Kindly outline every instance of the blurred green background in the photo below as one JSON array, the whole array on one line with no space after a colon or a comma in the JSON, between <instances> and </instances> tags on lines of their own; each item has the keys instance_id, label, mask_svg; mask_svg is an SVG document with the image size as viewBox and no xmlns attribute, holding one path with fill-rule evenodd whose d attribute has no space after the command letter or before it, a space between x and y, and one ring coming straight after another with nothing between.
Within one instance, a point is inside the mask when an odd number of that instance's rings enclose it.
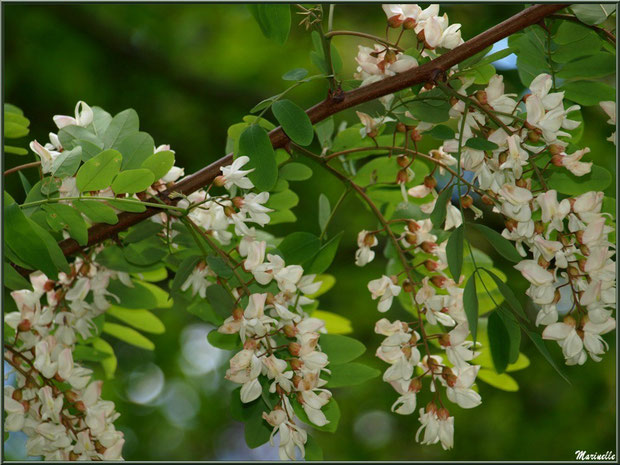
<instances>
[{"instance_id":1,"label":"blurred green background","mask_svg":"<svg viewBox=\"0 0 620 465\"><path fill-rule=\"evenodd\" d=\"M104 4L58 5L4 4L4 100L20 107L32 121L29 139L47 140L47 132L55 130L51 115L72 114L75 103L80 99L114 113L132 106L141 117L141 128L153 135L157 144L169 143L176 152L177 162L189 174L223 155L227 127L239 121L257 102L286 88L280 76L291 68L302 67L317 72L309 60L310 34L294 24L288 42L282 47L264 38L246 7L239 4ZM451 406L456 428L454 449L445 453L439 446L421 446L413 440L418 427L417 416L402 417L388 411L397 394L379 379L358 387L335 390L343 415L337 434L314 433L328 460L573 460L575 450L598 451L616 450L616 367L614 333L607 336L611 349L601 362L566 369L573 385L567 385L525 340L522 350L533 360L529 369L513 373L522 388L516 393L503 392L479 382L484 404L470 411ZM126 434L125 460L232 460L277 458L277 450L267 445L250 451L243 440L243 425L231 420L228 410L229 391L236 387L222 379L230 354L209 346L205 338L211 327L181 309L168 309L158 312L168 332L153 338L158 347L151 353L112 340L120 362L116 379L105 383L105 397L114 401L122 415L115 424ZM384 366L372 356L380 340L372 329L379 316L365 284L383 273L385 262L379 258L363 269L353 266L356 232L374 227L375 219L350 195L330 231L345 231L340 250L330 271L338 279L337 287L321 298L321 307L353 320L354 336L370 347L363 360L383 370ZM316 166L314 178L292 186L302 198L295 210L299 222L271 227L273 234L283 235L297 229L317 232L316 207L319 193L326 193L334 205L343 188ZM461 23L465 40L523 9L519 4L473 5L442 5L451 22ZM379 4L338 4L335 10L334 28L357 30L383 35L386 20ZM603 140L613 131L601 109L585 108L586 132L584 139L598 163L615 173L614 146ZM338 36L334 41L344 61L343 79L350 79L355 70L357 44L372 45L363 39ZM326 84L315 80L290 94L301 107L308 107L325 97ZM5 446L6 459L24 458L24 435L12 434ZM518 296L528 287L524 279L496 256ZM515 69L503 69L508 91L518 92L520 85ZM6 158L5 168L35 160L33 155ZM6 188L17 195L21 190L16 175L7 181ZM337 116L335 121L354 120L353 110ZM486 244L471 237L478 247L493 255ZM559 362L562 358L559 347L548 345ZM404 310L394 309L389 318L405 317ZM428 396L424 393L417 403L425 406ZM34 181L37 172L25 172Z\"/></svg>"}]
</instances>

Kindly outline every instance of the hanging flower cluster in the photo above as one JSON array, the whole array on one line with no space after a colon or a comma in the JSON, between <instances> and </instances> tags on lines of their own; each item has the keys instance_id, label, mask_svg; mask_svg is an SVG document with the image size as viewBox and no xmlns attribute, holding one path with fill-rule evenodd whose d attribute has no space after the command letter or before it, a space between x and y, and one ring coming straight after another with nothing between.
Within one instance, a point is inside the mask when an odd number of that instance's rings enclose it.
<instances>
[{"instance_id":1,"label":"hanging flower cluster","mask_svg":"<svg viewBox=\"0 0 620 465\"><path fill-rule=\"evenodd\" d=\"M126 280L127 276L101 267L91 260L87 261L78 258L72 265L70 274L60 273L57 281L50 280L41 272L31 273L30 278L33 290L19 290L11 293L19 311L5 314L5 323L16 332L14 342L4 353L5 360L15 369L16 387L4 386L5 427L7 431L24 431L28 436L26 447L29 456L43 456L49 460L121 460L121 450L124 442L123 433L116 430L113 423L119 415L114 409L114 403L100 398L102 382L92 379L92 371L73 361L73 350L79 339L86 340L92 336L95 326L93 319L107 310L110 304L107 299L114 296L106 290L110 279Z\"/></svg>"}]
</instances>

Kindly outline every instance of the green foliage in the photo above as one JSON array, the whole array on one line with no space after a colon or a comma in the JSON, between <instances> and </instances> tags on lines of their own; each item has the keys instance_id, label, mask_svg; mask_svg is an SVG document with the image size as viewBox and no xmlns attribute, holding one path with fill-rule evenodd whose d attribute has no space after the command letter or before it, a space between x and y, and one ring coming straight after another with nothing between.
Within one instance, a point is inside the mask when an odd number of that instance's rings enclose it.
<instances>
[{"instance_id":1,"label":"green foliage","mask_svg":"<svg viewBox=\"0 0 620 465\"><path fill-rule=\"evenodd\" d=\"M119 172L122 159L122 155L116 150L108 149L84 163L77 172L76 181L76 185L80 192L95 191L105 189L111 185L114 178Z\"/></svg>"},{"instance_id":2,"label":"green foliage","mask_svg":"<svg viewBox=\"0 0 620 465\"><path fill-rule=\"evenodd\" d=\"M127 193L132 194L146 190L154 181L154 176L151 170L142 168L143 169L133 169L121 172L117 175L112 183L111 187L114 192L118 194Z\"/></svg>"},{"instance_id":3,"label":"green foliage","mask_svg":"<svg viewBox=\"0 0 620 465\"><path fill-rule=\"evenodd\" d=\"M464 311L465 311L471 334L474 341L476 341L478 321L478 311L479 313L478 300L476 290L475 273L473 273L467 281L464 289L463 298Z\"/></svg>"},{"instance_id":4,"label":"green foliage","mask_svg":"<svg viewBox=\"0 0 620 465\"><path fill-rule=\"evenodd\" d=\"M314 257L319 251L321 247L319 238L310 233L299 231L300 232L295 232L285 237L278 247L284 258L287 264L304 264Z\"/></svg>"},{"instance_id":5,"label":"green foliage","mask_svg":"<svg viewBox=\"0 0 620 465\"><path fill-rule=\"evenodd\" d=\"M154 153L143 161L141 167L150 170L153 174L155 180L158 180L165 176L173 166L175 161L175 157L172 151L167 150L165 151L161 151Z\"/></svg>"},{"instance_id":6,"label":"green foliage","mask_svg":"<svg viewBox=\"0 0 620 465\"><path fill-rule=\"evenodd\" d=\"M596 25L605 21L616 9L616 5L610 4L581 4L577 5L571 5L571 9L578 19L588 25Z\"/></svg>"},{"instance_id":7,"label":"green foliage","mask_svg":"<svg viewBox=\"0 0 620 465\"><path fill-rule=\"evenodd\" d=\"M307 166L303 164L294 162L284 164L279 171L279 177L288 181L301 181L309 179L312 175L312 169Z\"/></svg>"},{"instance_id":8,"label":"green foliage","mask_svg":"<svg viewBox=\"0 0 620 465\"><path fill-rule=\"evenodd\" d=\"M365 352L366 348L363 344L355 339L340 335L326 334L322 334L320 340L320 345L323 352L327 354L330 362L330 366L344 364L357 358Z\"/></svg>"},{"instance_id":9,"label":"green foliage","mask_svg":"<svg viewBox=\"0 0 620 465\"><path fill-rule=\"evenodd\" d=\"M291 24L291 18L290 5L286 4L248 4L247 6L257 22L261 30L266 37L273 40L281 45L285 43L289 35Z\"/></svg>"},{"instance_id":10,"label":"green foliage","mask_svg":"<svg viewBox=\"0 0 620 465\"><path fill-rule=\"evenodd\" d=\"M461 225L452 232L448 240L446 247L446 253L449 269L455 282L459 282L460 277L463 264L464 233L464 225Z\"/></svg>"},{"instance_id":11,"label":"green foliage","mask_svg":"<svg viewBox=\"0 0 620 465\"><path fill-rule=\"evenodd\" d=\"M447 211L447 203L451 197L453 188L453 186L446 186L441 192L437 198L434 208L430 215L430 219L434 227L439 228L444 222L446 217Z\"/></svg>"},{"instance_id":12,"label":"green foliage","mask_svg":"<svg viewBox=\"0 0 620 465\"><path fill-rule=\"evenodd\" d=\"M111 336L136 347L148 350L154 350L155 344L136 330L120 324L106 322L103 327L103 332Z\"/></svg>"},{"instance_id":13,"label":"green foliage","mask_svg":"<svg viewBox=\"0 0 620 465\"><path fill-rule=\"evenodd\" d=\"M244 169L255 169L249 176L258 191L268 191L274 186L278 176L278 171L273 148L266 130L255 123L243 130L239 139L239 149L238 156L244 155L248 156L250 160Z\"/></svg>"},{"instance_id":14,"label":"green foliage","mask_svg":"<svg viewBox=\"0 0 620 465\"><path fill-rule=\"evenodd\" d=\"M506 259L512 262L517 263L522 260L522 258L511 243L500 234L487 226L475 223L469 223L470 226L483 234L491 245L493 246L498 253Z\"/></svg>"},{"instance_id":15,"label":"green foliage","mask_svg":"<svg viewBox=\"0 0 620 465\"><path fill-rule=\"evenodd\" d=\"M48 204L43 207L47 214L47 221L50 227L55 231L66 229L71 237L75 239L80 245L86 245L88 241L88 232L87 225L78 211L70 206L62 204Z\"/></svg>"},{"instance_id":16,"label":"green foliage","mask_svg":"<svg viewBox=\"0 0 620 465\"><path fill-rule=\"evenodd\" d=\"M291 101L286 99L282 99L273 103L271 108L274 115L282 127L286 134L290 137L292 141L305 147L311 143L314 136L314 131L310 120L304 110Z\"/></svg>"},{"instance_id":17,"label":"green foliage","mask_svg":"<svg viewBox=\"0 0 620 465\"><path fill-rule=\"evenodd\" d=\"M360 363L348 363L341 365L336 365L331 368L331 374L326 385L327 388L335 388L347 386L358 385L363 383L369 380L380 376L381 372L376 369Z\"/></svg>"}]
</instances>

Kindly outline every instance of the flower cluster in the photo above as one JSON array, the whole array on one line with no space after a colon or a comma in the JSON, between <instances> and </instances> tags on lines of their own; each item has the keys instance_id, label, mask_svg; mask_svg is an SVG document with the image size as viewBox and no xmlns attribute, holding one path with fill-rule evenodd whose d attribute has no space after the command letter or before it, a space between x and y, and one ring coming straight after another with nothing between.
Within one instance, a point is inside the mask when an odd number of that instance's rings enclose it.
<instances>
[{"instance_id":1,"label":"flower cluster","mask_svg":"<svg viewBox=\"0 0 620 465\"><path fill-rule=\"evenodd\" d=\"M31 273L30 278L33 290L19 290L11 293L19 311L5 314L5 324L15 331L13 344L5 346L4 358L15 370L16 386L4 386L5 427L7 431L22 431L28 435L26 447L29 456L43 456L49 460L120 460L124 441L122 432L116 431L113 422L120 415L114 411L114 403L100 399L102 382L91 379L93 372L73 360L73 350L77 341L91 338L95 325L93 320L109 308L108 297L115 297L106 290L110 279L129 279L126 275L108 270L91 261L87 262L79 258L72 264L70 274L59 273L58 281L53 281L40 272Z\"/></svg>"}]
</instances>

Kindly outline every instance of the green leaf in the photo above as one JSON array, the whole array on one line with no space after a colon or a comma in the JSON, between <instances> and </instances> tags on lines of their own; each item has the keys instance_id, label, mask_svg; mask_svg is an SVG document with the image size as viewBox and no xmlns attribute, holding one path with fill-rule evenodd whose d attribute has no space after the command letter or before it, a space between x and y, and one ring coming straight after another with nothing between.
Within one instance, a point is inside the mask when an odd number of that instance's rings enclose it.
<instances>
[{"instance_id":1,"label":"green leaf","mask_svg":"<svg viewBox=\"0 0 620 465\"><path fill-rule=\"evenodd\" d=\"M248 7L261 28L261 30L266 37L275 41L281 45L285 43L289 35L291 24L290 4L247 4Z\"/></svg>"},{"instance_id":2,"label":"green leaf","mask_svg":"<svg viewBox=\"0 0 620 465\"><path fill-rule=\"evenodd\" d=\"M314 132L311 121L304 110L290 100L284 99L273 103L271 109L275 117L278 121L289 138L294 142L300 145L305 146L309 145L312 141L314 136Z\"/></svg>"},{"instance_id":3,"label":"green leaf","mask_svg":"<svg viewBox=\"0 0 620 465\"><path fill-rule=\"evenodd\" d=\"M453 278L457 282L459 282L463 264L464 233L464 225L461 225L451 233L446 246L446 254L449 268Z\"/></svg>"},{"instance_id":4,"label":"green leaf","mask_svg":"<svg viewBox=\"0 0 620 465\"><path fill-rule=\"evenodd\" d=\"M509 241L496 231L484 225L476 223L471 223L472 227L484 235L488 241L502 257L512 262L517 263L523 260L510 241Z\"/></svg>"},{"instance_id":5,"label":"green leaf","mask_svg":"<svg viewBox=\"0 0 620 465\"><path fill-rule=\"evenodd\" d=\"M286 190L270 195L269 200L264 205L276 211L270 214L271 218L274 213L277 213L284 210L287 210L295 206L299 203L299 198L296 193L290 190ZM271 221L270 224L274 224Z\"/></svg>"},{"instance_id":6,"label":"green leaf","mask_svg":"<svg viewBox=\"0 0 620 465\"><path fill-rule=\"evenodd\" d=\"M76 186L80 192L94 191L103 190L107 188L111 185L114 178L119 172L122 159L122 155L116 150L110 149L102 152L98 155L84 163L78 171L76 178Z\"/></svg>"},{"instance_id":7,"label":"green leaf","mask_svg":"<svg viewBox=\"0 0 620 465\"><path fill-rule=\"evenodd\" d=\"M99 153L103 148L103 142L94 134L89 130L83 127L74 125L70 125L64 127L58 131L58 137L64 149L72 149L80 144L80 141L87 141L98 148Z\"/></svg>"},{"instance_id":8,"label":"green leaf","mask_svg":"<svg viewBox=\"0 0 620 465\"><path fill-rule=\"evenodd\" d=\"M476 273L474 272L468 279L464 289L463 298L463 304L472 337L474 341L476 341L478 322L478 302L475 279Z\"/></svg>"},{"instance_id":9,"label":"green leaf","mask_svg":"<svg viewBox=\"0 0 620 465\"><path fill-rule=\"evenodd\" d=\"M452 139L456 136L454 130L447 126L443 125L437 125L430 130L425 133L436 139L441 140L445 140Z\"/></svg>"},{"instance_id":10,"label":"green leaf","mask_svg":"<svg viewBox=\"0 0 620 465\"><path fill-rule=\"evenodd\" d=\"M190 313L205 321L215 325L219 326L223 323L224 319L220 315L216 314L214 310L210 304L199 296L198 296L188 305L184 308Z\"/></svg>"},{"instance_id":11,"label":"green leaf","mask_svg":"<svg viewBox=\"0 0 620 465\"><path fill-rule=\"evenodd\" d=\"M38 224L32 220L28 219L33 230L38 238L45 246L54 264L56 269L66 273L70 273L69 265L64 254L56 241L52 235ZM53 271L52 274L46 273L45 274L52 279L56 279L56 271ZM43 271L43 268L37 268ZM6 222L6 215L5 220Z\"/></svg>"},{"instance_id":12,"label":"green leaf","mask_svg":"<svg viewBox=\"0 0 620 465\"><path fill-rule=\"evenodd\" d=\"M288 264L302 264L313 258L319 251L321 246L319 238L311 233L303 232L295 232L285 237L278 247L287 263Z\"/></svg>"},{"instance_id":13,"label":"green leaf","mask_svg":"<svg viewBox=\"0 0 620 465\"><path fill-rule=\"evenodd\" d=\"M582 176L575 176L567 170L562 168L551 167L547 169L547 177L546 181L549 189L555 189L560 193L572 196L577 196L590 191L601 191L608 187L611 183L612 177L609 171L597 165L592 165L591 172Z\"/></svg>"},{"instance_id":14,"label":"green leaf","mask_svg":"<svg viewBox=\"0 0 620 465\"><path fill-rule=\"evenodd\" d=\"M165 151L161 151L154 153L143 161L141 167L150 170L153 174L155 180L159 180L167 174L170 169L174 166L175 156L172 151L167 150Z\"/></svg>"},{"instance_id":15,"label":"green leaf","mask_svg":"<svg viewBox=\"0 0 620 465\"><path fill-rule=\"evenodd\" d=\"M546 347L542 338L541 335L533 331L527 329L523 329L526 334L532 341L537 349L543 356L547 361L564 380L569 384L571 384L569 380L564 373L558 366L553 359L553 358Z\"/></svg>"},{"instance_id":16,"label":"green leaf","mask_svg":"<svg viewBox=\"0 0 620 465\"><path fill-rule=\"evenodd\" d=\"M595 32L583 26L565 20L560 26L554 40L558 45L551 55L552 60L558 63L566 63L577 58L587 56L593 53L600 51L601 45L601 40Z\"/></svg>"},{"instance_id":17,"label":"green leaf","mask_svg":"<svg viewBox=\"0 0 620 465\"><path fill-rule=\"evenodd\" d=\"M103 327L103 332L124 342L137 347L148 350L154 350L155 346L154 343L140 333L133 329L122 325L106 322Z\"/></svg>"},{"instance_id":18,"label":"green leaf","mask_svg":"<svg viewBox=\"0 0 620 465\"><path fill-rule=\"evenodd\" d=\"M307 76L308 72L309 71L304 68L295 68L291 70L290 70L283 75L282 78L283 80L292 81L297 81L302 79Z\"/></svg>"},{"instance_id":19,"label":"green leaf","mask_svg":"<svg viewBox=\"0 0 620 465\"><path fill-rule=\"evenodd\" d=\"M118 222L118 218L114 210L99 200L88 200L77 200L72 202L73 207L86 216L95 223L100 223L115 224Z\"/></svg>"},{"instance_id":20,"label":"green leaf","mask_svg":"<svg viewBox=\"0 0 620 465\"><path fill-rule=\"evenodd\" d=\"M596 25L605 21L609 15L611 15L616 9L616 4L578 4L569 6L578 19L588 25Z\"/></svg>"},{"instance_id":21,"label":"green leaf","mask_svg":"<svg viewBox=\"0 0 620 465\"><path fill-rule=\"evenodd\" d=\"M350 320L340 315L330 312L319 310L313 311L311 316L323 320L325 323L325 327L330 334L348 334L353 332L352 324Z\"/></svg>"},{"instance_id":22,"label":"green leaf","mask_svg":"<svg viewBox=\"0 0 620 465\"><path fill-rule=\"evenodd\" d=\"M92 131L98 136L96 137L102 138L106 130L109 126L112 120L111 114L99 107L96 106L92 107L93 115L93 120L89 128L92 126Z\"/></svg>"},{"instance_id":23,"label":"green leaf","mask_svg":"<svg viewBox=\"0 0 620 465\"><path fill-rule=\"evenodd\" d=\"M453 188L453 186L446 186L442 192L439 195L437 199L433 210L430 215L430 219L432 223L435 228L440 228L444 221L446 217L447 209L447 203L451 197Z\"/></svg>"},{"instance_id":24,"label":"green leaf","mask_svg":"<svg viewBox=\"0 0 620 465\"><path fill-rule=\"evenodd\" d=\"M223 286L218 284L212 284L206 288L206 298L216 312L223 317L226 318L231 315L234 305L234 301Z\"/></svg>"},{"instance_id":25,"label":"green leaf","mask_svg":"<svg viewBox=\"0 0 620 465\"><path fill-rule=\"evenodd\" d=\"M510 355L510 336L497 310L489 314L487 330L488 329L489 344L493 361L496 372L500 374L504 372L508 364Z\"/></svg>"},{"instance_id":26,"label":"green leaf","mask_svg":"<svg viewBox=\"0 0 620 465\"><path fill-rule=\"evenodd\" d=\"M563 79L590 79L599 78L613 74L615 70L616 58L612 54L605 52L597 52L589 55L589 56L577 59L568 63L557 73L557 77Z\"/></svg>"},{"instance_id":27,"label":"green leaf","mask_svg":"<svg viewBox=\"0 0 620 465\"><path fill-rule=\"evenodd\" d=\"M44 208L47 212L47 221L51 228L58 231L64 229L68 230L70 236L76 240L80 245L85 246L88 242L88 229L84 220L79 212L74 208L70 206L62 204L49 204L44 206Z\"/></svg>"},{"instance_id":28,"label":"green leaf","mask_svg":"<svg viewBox=\"0 0 620 465\"><path fill-rule=\"evenodd\" d=\"M328 292L335 285L336 281L335 277L333 275L325 274L320 274L315 277L314 282L321 282L321 286L319 288L315 293L306 295L308 298L315 299L320 296Z\"/></svg>"},{"instance_id":29,"label":"green leaf","mask_svg":"<svg viewBox=\"0 0 620 465\"><path fill-rule=\"evenodd\" d=\"M142 331L154 334L160 334L165 332L165 326L159 318L149 311L144 309L127 309L112 304L106 311L106 315L110 315L127 324Z\"/></svg>"},{"instance_id":30,"label":"green leaf","mask_svg":"<svg viewBox=\"0 0 620 465\"><path fill-rule=\"evenodd\" d=\"M440 89L434 89L424 93L424 97L433 97L438 99L436 100L427 99L421 100L415 100L405 105L413 117L421 121L432 123L441 123L450 119L449 112L451 106Z\"/></svg>"},{"instance_id":31,"label":"green leaf","mask_svg":"<svg viewBox=\"0 0 620 465\"><path fill-rule=\"evenodd\" d=\"M468 68L480 62L484 58L485 58L492 48L492 46L488 46L483 50L477 53L472 56L461 61L458 65L458 70L463 70Z\"/></svg>"},{"instance_id":32,"label":"green leaf","mask_svg":"<svg viewBox=\"0 0 620 465\"><path fill-rule=\"evenodd\" d=\"M56 158L52 161L52 176L62 178L73 176L77 170L82 159L82 149L79 145L70 150L65 150Z\"/></svg>"},{"instance_id":33,"label":"green leaf","mask_svg":"<svg viewBox=\"0 0 620 465\"><path fill-rule=\"evenodd\" d=\"M4 286L11 290L16 290L27 289L32 290L31 283L27 280L19 273L7 261L3 261L3 282Z\"/></svg>"},{"instance_id":34,"label":"green leaf","mask_svg":"<svg viewBox=\"0 0 620 465\"><path fill-rule=\"evenodd\" d=\"M376 369L360 363L349 363L330 367L331 371L331 375L326 385L327 388L336 388L340 387L358 385L381 375L380 371Z\"/></svg>"},{"instance_id":35,"label":"green leaf","mask_svg":"<svg viewBox=\"0 0 620 465\"><path fill-rule=\"evenodd\" d=\"M158 244L154 246L155 242L151 241L141 243L133 243L126 246L123 250L123 254L127 261L136 265L143 266L149 266L158 263L168 254L167 250Z\"/></svg>"},{"instance_id":36,"label":"green leaf","mask_svg":"<svg viewBox=\"0 0 620 465\"><path fill-rule=\"evenodd\" d=\"M324 459L323 450L317 443L313 436L309 435L308 434L307 439L305 446L305 457L304 457L306 461L323 461Z\"/></svg>"},{"instance_id":37,"label":"green leaf","mask_svg":"<svg viewBox=\"0 0 620 465\"><path fill-rule=\"evenodd\" d=\"M126 286L117 280L111 280L108 287L109 292L121 299L119 305L124 308L139 309L151 309L156 308L158 303L156 297L147 286L140 282L133 281L133 287ZM98 256L98 261L100 257Z\"/></svg>"},{"instance_id":38,"label":"green leaf","mask_svg":"<svg viewBox=\"0 0 620 465\"><path fill-rule=\"evenodd\" d=\"M306 272L310 274L317 274L322 273L328 269L335 257L341 239L344 231L342 231L336 235L322 246L312 261L310 265L306 266Z\"/></svg>"},{"instance_id":39,"label":"green leaf","mask_svg":"<svg viewBox=\"0 0 620 465\"><path fill-rule=\"evenodd\" d=\"M498 148L497 144L494 143L482 138L469 138L465 144L465 146L478 150L485 151L490 150L494 150Z\"/></svg>"},{"instance_id":40,"label":"green leaf","mask_svg":"<svg viewBox=\"0 0 620 465\"><path fill-rule=\"evenodd\" d=\"M302 406L295 397L291 403L296 416L303 422L315 429L320 431L331 432L336 432L341 415L339 407L334 397L331 397L328 403L321 409L329 423L320 427L311 422L308 418Z\"/></svg>"},{"instance_id":41,"label":"green leaf","mask_svg":"<svg viewBox=\"0 0 620 465\"><path fill-rule=\"evenodd\" d=\"M488 84L492 76L496 74L496 71L493 65L489 64L481 64L468 70L462 74L464 78L465 77L474 79L474 84L485 85L483 84Z\"/></svg>"},{"instance_id":42,"label":"green leaf","mask_svg":"<svg viewBox=\"0 0 620 465\"><path fill-rule=\"evenodd\" d=\"M28 151L24 148L7 145L4 145L4 152L22 156L23 155L27 155Z\"/></svg>"},{"instance_id":43,"label":"green leaf","mask_svg":"<svg viewBox=\"0 0 620 465\"><path fill-rule=\"evenodd\" d=\"M509 349L508 364L516 362L519 356L521 337L521 332L519 323L514 315L507 309L500 305L498 308L497 312L500 317L509 336Z\"/></svg>"},{"instance_id":44,"label":"green leaf","mask_svg":"<svg viewBox=\"0 0 620 465\"><path fill-rule=\"evenodd\" d=\"M87 161L96 156L102 152L101 146L97 144L87 140L80 139L76 139L74 142L76 147L79 146L82 150L82 161L86 162Z\"/></svg>"},{"instance_id":45,"label":"green leaf","mask_svg":"<svg viewBox=\"0 0 620 465\"><path fill-rule=\"evenodd\" d=\"M111 206L119 210L129 212L138 212L136 213L144 212L147 207L138 202L132 203L134 202L123 202L119 200L111 199L106 202Z\"/></svg>"},{"instance_id":46,"label":"green leaf","mask_svg":"<svg viewBox=\"0 0 620 465\"><path fill-rule=\"evenodd\" d=\"M122 193L127 193L132 194L144 191L155 181L153 173L148 169L141 168L139 169L132 169L120 172L114 180L111 186L112 190L117 194Z\"/></svg>"},{"instance_id":47,"label":"green leaf","mask_svg":"<svg viewBox=\"0 0 620 465\"><path fill-rule=\"evenodd\" d=\"M140 168L144 161L154 154L154 140L148 133L142 132L137 132L139 133L132 134L119 140L119 141L115 146L122 155L123 157L121 168L123 170L128 170Z\"/></svg>"},{"instance_id":48,"label":"green leaf","mask_svg":"<svg viewBox=\"0 0 620 465\"><path fill-rule=\"evenodd\" d=\"M49 249L50 240L60 250L52 236L46 231L24 215L18 204L14 203L7 205L7 201L5 196L4 221L4 240L6 245L16 254L19 259L28 264L31 269L37 269L43 271L46 275L52 279L57 279L58 273L57 266ZM65 259L63 268L68 271L68 265Z\"/></svg>"},{"instance_id":49,"label":"green leaf","mask_svg":"<svg viewBox=\"0 0 620 465\"><path fill-rule=\"evenodd\" d=\"M236 350L240 349L242 345L238 335L236 334L223 334L218 332L216 328L207 334L207 339L210 344L214 347L224 350Z\"/></svg>"},{"instance_id":50,"label":"green leaf","mask_svg":"<svg viewBox=\"0 0 620 465\"><path fill-rule=\"evenodd\" d=\"M523 85L529 86L533 79L542 73L549 73L549 65L547 61L545 46L546 42L543 31L538 31L533 28L527 28L524 33L518 34L514 34L509 40L509 46L517 48L519 52L517 55L517 65L519 76Z\"/></svg>"},{"instance_id":51,"label":"green leaf","mask_svg":"<svg viewBox=\"0 0 620 465\"><path fill-rule=\"evenodd\" d=\"M330 117L322 121L315 124L314 129L321 147L322 148L330 148L331 146L334 129L334 120L332 115Z\"/></svg>"},{"instance_id":52,"label":"green leaf","mask_svg":"<svg viewBox=\"0 0 620 465\"><path fill-rule=\"evenodd\" d=\"M105 148L109 148L116 147L118 143L127 137L139 132L139 119L137 113L132 109L127 109L114 116L105 130L102 137Z\"/></svg>"},{"instance_id":53,"label":"green leaf","mask_svg":"<svg viewBox=\"0 0 620 465\"><path fill-rule=\"evenodd\" d=\"M357 340L346 336L330 334L321 334L319 344L323 352L327 354L329 360L330 368L334 365L340 365L351 361L362 355L367 350L364 344Z\"/></svg>"},{"instance_id":54,"label":"green leaf","mask_svg":"<svg viewBox=\"0 0 620 465\"><path fill-rule=\"evenodd\" d=\"M219 256L213 255L209 255L206 260L209 267L215 274L225 279L229 279L233 275L233 271L223 258Z\"/></svg>"},{"instance_id":55,"label":"green leaf","mask_svg":"<svg viewBox=\"0 0 620 465\"><path fill-rule=\"evenodd\" d=\"M477 378L490 385L498 389L510 392L514 392L518 391L519 387L517 382L509 375L505 373L501 374L496 373L492 370L485 368L481 368L478 373Z\"/></svg>"},{"instance_id":56,"label":"green leaf","mask_svg":"<svg viewBox=\"0 0 620 465\"><path fill-rule=\"evenodd\" d=\"M289 181L301 181L309 179L313 173L311 168L301 163L291 162L284 165L280 168L279 175L282 178Z\"/></svg>"},{"instance_id":57,"label":"green leaf","mask_svg":"<svg viewBox=\"0 0 620 465\"><path fill-rule=\"evenodd\" d=\"M318 218L319 228L322 234L325 230L331 214L331 210L330 203L328 198L325 194L321 193L318 200Z\"/></svg>"},{"instance_id":58,"label":"green leaf","mask_svg":"<svg viewBox=\"0 0 620 465\"><path fill-rule=\"evenodd\" d=\"M84 345L78 344L73 349L72 355L75 361L82 361L99 362L104 360L110 357L110 354L96 349L92 347Z\"/></svg>"},{"instance_id":59,"label":"green leaf","mask_svg":"<svg viewBox=\"0 0 620 465\"><path fill-rule=\"evenodd\" d=\"M141 266L128 262L123 253L123 250L119 247L115 245L109 245L97 254L97 262L107 268L114 270L132 273L140 273L146 271L150 271L158 269L162 266L159 263L148 266ZM136 308L141 308L141 306L137 306Z\"/></svg>"},{"instance_id":60,"label":"green leaf","mask_svg":"<svg viewBox=\"0 0 620 465\"><path fill-rule=\"evenodd\" d=\"M145 221L130 228L127 234L123 238L124 243L130 243L139 242L153 237L160 233L163 229L163 225L149 221Z\"/></svg>"},{"instance_id":61,"label":"green leaf","mask_svg":"<svg viewBox=\"0 0 620 465\"><path fill-rule=\"evenodd\" d=\"M117 359L111 346L108 342L98 337L91 341L91 344L97 351L105 353L109 355L109 357L101 361L102 366L107 379L113 379L117 366Z\"/></svg>"},{"instance_id":62,"label":"green leaf","mask_svg":"<svg viewBox=\"0 0 620 465\"><path fill-rule=\"evenodd\" d=\"M173 303L170 297L169 293L160 287L148 282L140 281L134 281L134 283L143 287L147 289L155 298L156 303L154 307L163 309L168 308L172 308Z\"/></svg>"},{"instance_id":63,"label":"green leaf","mask_svg":"<svg viewBox=\"0 0 620 465\"><path fill-rule=\"evenodd\" d=\"M509 307L513 309L514 313L520 315L523 319L527 320L527 317L520 302L515 295L510 287L506 284L495 274L486 268L481 268L493 279L497 286L500 292L504 297L505 301Z\"/></svg>"},{"instance_id":64,"label":"green leaf","mask_svg":"<svg viewBox=\"0 0 620 465\"><path fill-rule=\"evenodd\" d=\"M562 84L561 88L565 93L565 98L581 105L588 106L598 105L602 101L615 101L616 97L616 90L615 88L601 82L593 81L568 81Z\"/></svg>"},{"instance_id":65,"label":"green leaf","mask_svg":"<svg viewBox=\"0 0 620 465\"><path fill-rule=\"evenodd\" d=\"M278 175L278 171L273 148L266 130L257 124L247 127L242 133L239 140L239 147L238 156L244 155L249 157L250 161L245 165L244 169L255 169L248 176L255 186L258 191L269 191L275 185Z\"/></svg>"},{"instance_id":66,"label":"green leaf","mask_svg":"<svg viewBox=\"0 0 620 465\"><path fill-rule=\"evenodd\" d=\"M201 256L187 256L180 264L177 270L173 281L171 286L171 290L179 290L188 278L198 263L201 259Z\"/></svg>"}]
</instances>

